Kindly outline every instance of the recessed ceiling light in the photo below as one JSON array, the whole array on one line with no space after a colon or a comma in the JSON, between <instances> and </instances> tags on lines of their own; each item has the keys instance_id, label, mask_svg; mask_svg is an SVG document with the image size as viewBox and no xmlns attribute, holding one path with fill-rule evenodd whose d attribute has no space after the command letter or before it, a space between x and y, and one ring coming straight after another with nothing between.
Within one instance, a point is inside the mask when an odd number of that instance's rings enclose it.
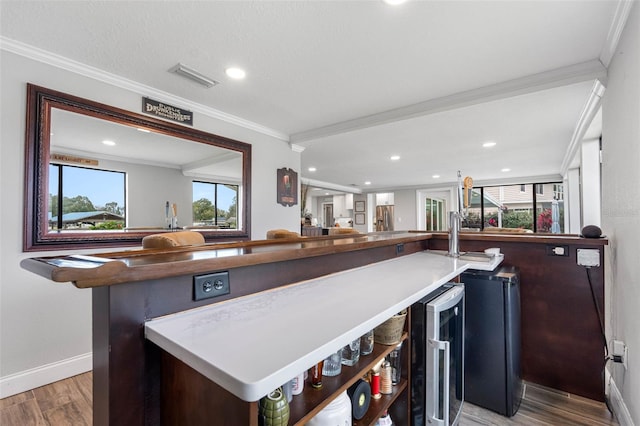
<instances>
[{"instance_id":1,"label":"recessed ceiling light","mask_svg":"<svg viewBox=\"0 0 640 426\"><path fill-rule=\"evenodd\" d=\"M497 143L493 141L489 141L484 143L483 144L482 146L486 148L494 147L496 144Z\"/></svg>"},{"instance_id":2,"label":"recessed ceiling light","mask_svg":"<svg viewBox=\"0 0 640 426\"><path fill-rule=\"evenodd\" d=\"M226 75L231 78L236 79L238 80L243 79L246 77L246 73L243 69L235 67L230 67L225 70Z\"/></svg>"},{"instance_id":3,"label":"recessed ceiling light","mask_svg":"<svg viewBox=\"0 0 640 426\"><path fill-rule=\"evenodd\" d=\"M371 181L365 181L364 184L367 185L371 185Z\"/></svg>"},{"instance_id":4,"label":"recessed ceiling light","mask_svg":"<svg viewBox=\"0 0 640 426\"><path fill-rule=\"evenodd\" d=\"M383 2L389 5L395 6L398 5L405 3L408 0L383 0Z\"/></svg>"},{"instance_id":5,"label":"recessed ceiling light","mask_svg":"<svg viewBox=\"0 0 640 426\"><path fill-rule=\"evenodd\" d=\"M104 140L101 142L105 145L110 146L114 146L117 144L113 141L109 140Z\"/></svg>"},{"instance_id":6,"label":"recessed ceiling light","mask_svg":"<svg viewBox=\"0 0 640 426\"><path fill-rule=\"evenodd\" d=\"M400 158L400 156L398 155L392 155L390 158L390 160L395 161L399 160Z\"/></svg>"},{"instance_id":7,"label":"recessed ceiling light","mask_svg":"<svg viewBox=\"0 0 640 426\"><path fill-rule=\"evenodd\" d=\"M325 192L325 195L329 195L329 193L327 192Z\"/></svg>"},{"instance_id":8,"label":"recessed ceiling light","mask_svg":"<svg viewBox=\"0 0 640 426\"><path fill-rule=\"evenodd\" d=\"M436 178L434 179L440 178L440 175L436 174L432 175L432 178Z\"/></svg>"},{"instance_id":9,"label":"recessed ceiling light","mask_svg":"<svg viewBox=\"0 0 640 426\"><path fill-rule=\"evenodd\" d=\"M512 170L509 168L504 168L500 170L503 172L508 172Z\"/></svg>"},{"instance_id":10,"label":"recessed ceiling light","mask_svg":"<svg viewBox=\"0 0 640 426\"><path fill-rule=\"evenodd\" d=\"M310 172L315 172L317 170L316 167L309 167L308 170Z\"/></svg>"}]
</instances>

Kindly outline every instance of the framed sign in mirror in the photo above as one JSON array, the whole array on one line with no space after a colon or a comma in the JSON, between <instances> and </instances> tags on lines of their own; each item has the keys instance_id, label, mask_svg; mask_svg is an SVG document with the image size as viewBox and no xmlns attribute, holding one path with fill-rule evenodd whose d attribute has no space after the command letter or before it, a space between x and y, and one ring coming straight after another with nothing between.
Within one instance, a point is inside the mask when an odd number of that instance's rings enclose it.
<instances>
[{"instance_id":1,"label":"framed sign in mirror","mask_svg":"<svg viewBox=\"0 0 640 426\"><path fill-rule=\"evenodd\" d=\"M170 122L128 111L34 85L27 84L27 121L25 167L24 251L139 245L143 237L149 234L179 229L193 229L202 233L206 241L250 239L251 145Z\"/></svg>"}]
</instances>

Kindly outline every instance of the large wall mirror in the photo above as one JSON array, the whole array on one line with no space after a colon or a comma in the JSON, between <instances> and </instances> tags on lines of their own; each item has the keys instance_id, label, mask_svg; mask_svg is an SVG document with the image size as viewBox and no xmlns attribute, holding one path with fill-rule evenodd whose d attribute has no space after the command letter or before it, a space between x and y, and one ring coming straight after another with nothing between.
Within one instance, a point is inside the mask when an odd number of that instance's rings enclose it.
<instances>
[{"instance_id":1,"label":"large wall mirror","mask_svg":"<svg viewBox=\"0 0 640 426\"><path fill-rule=\"evenodd\" d=\"M144 115L131 112L33 85L27 84L27 111L24 251L139 245L144 236L154 233L191 229L201 232L207 241L250 239L251 145Z\"/></svg>"}]
</instances>

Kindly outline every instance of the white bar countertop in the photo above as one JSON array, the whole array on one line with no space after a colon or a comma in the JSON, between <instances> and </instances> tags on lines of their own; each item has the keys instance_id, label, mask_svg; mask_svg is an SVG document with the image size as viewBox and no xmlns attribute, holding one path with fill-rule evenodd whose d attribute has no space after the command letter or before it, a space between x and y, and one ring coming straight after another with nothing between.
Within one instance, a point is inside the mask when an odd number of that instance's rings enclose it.
<instances>
[{"instance_id":1,"label":"white bar countertop","mask_svg":"<svg viewBox=\"0 0 640 426\"><path fill-rule=\"evenodd\" d=\"M490 262L471 262L450 257L440 251L423 251L263 292L150 320L145 325L146 338L244 401L256 401L337 350L454 278L467 269L493 270L503 261L503 254L498 255Z\"/></svg>"}]
</instances>

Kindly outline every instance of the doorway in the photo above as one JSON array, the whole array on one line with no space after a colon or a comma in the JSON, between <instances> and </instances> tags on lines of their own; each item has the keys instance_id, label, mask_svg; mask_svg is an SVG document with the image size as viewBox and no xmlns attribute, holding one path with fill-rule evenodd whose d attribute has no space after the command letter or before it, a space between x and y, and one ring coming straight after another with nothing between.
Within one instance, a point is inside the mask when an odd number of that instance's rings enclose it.
<instances>
[{"instance_id":1,"label":"doorway","mask_svg":"<svg viewBox=\"0 0 640 426\"><path fill-rule=\"evenodd\" d=\"M323 206L323 227L325 228L329 228L334 226L334 216L333 203L324 203Z\"/></svg>"},{"instance_id":2,"label":"doorway","mask_svg":"<svg viewBox=\"0 0 640 426\"><path fill-rule=\"evenodd\" d=\"M427 231L446 231L448 228L447 217L446 213L453 193L450 189L443 190L417 191L418 228Z\"/></svg>"},{"instance_id":3,"label":"doorway","mask_svg":"<svg viewBox=\"0 0 640 426\"><path fill-rule=\"evenodd\" d=\"M426 197L424 206L425 210L425 229L428 231L441 231L445 230L445 226L444 222L445 212L444 205L445 207L445 200L441 199Z\"/></svg>"}]
</instances>

